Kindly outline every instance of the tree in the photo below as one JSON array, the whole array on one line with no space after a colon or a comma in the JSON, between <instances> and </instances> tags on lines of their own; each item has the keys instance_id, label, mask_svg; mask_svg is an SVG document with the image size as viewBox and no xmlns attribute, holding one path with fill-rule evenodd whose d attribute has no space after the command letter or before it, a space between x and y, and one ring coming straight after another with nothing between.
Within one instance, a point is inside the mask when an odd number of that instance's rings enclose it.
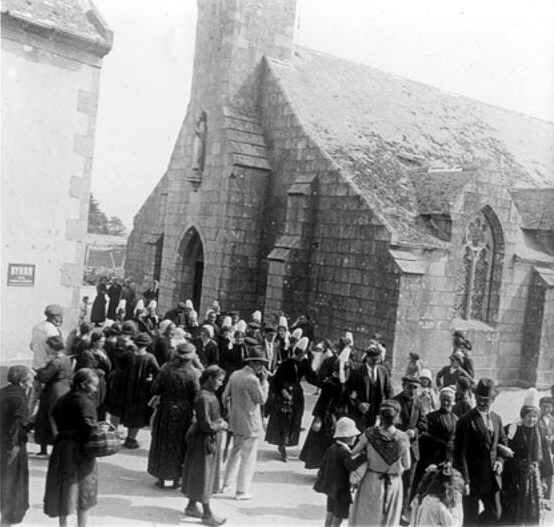
<instances>
[{"instance_id":1,"label":"tree","mask_svg":"<svg viewBox=\"0 0 554 527\"><path fill-rule=\"evenodd\" d=\"M122 236L126 235L126 228L121 219L115 216L111 216L108 221L107 225L109 234L118 236Z\"/></svg>"},{"instance_id":2,"label":"tree","mask_svg":"<svg viewBox=\"0 0 554 527\"><path fill-rule=\"evenodd\" d=\"M106 215L100 208L99 202L95 199L91 193L89 201L88 228L88 233L104 234L108 234L108 230L107 226L108 220Z\"/></svg>"},{"instance_id":3,"label":"tree","mask_svg":"<svg viewBox=\"0 0 554 527\"><path fill-rule=\"evenodd\" d=\"M121 236L126 234L126 229L120 218L113 216L108 219L107 215L101 210L99 202L94 197L91 193L89 201L88 230L88 233L117 235Z\"/></svg>"}]
</instances>

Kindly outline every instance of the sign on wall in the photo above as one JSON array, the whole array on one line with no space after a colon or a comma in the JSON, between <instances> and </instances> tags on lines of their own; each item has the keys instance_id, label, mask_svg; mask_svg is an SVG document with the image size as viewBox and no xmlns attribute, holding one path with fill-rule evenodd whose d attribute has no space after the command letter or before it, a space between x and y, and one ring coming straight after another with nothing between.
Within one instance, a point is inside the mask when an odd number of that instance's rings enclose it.
<instances>
[{"instance_id":1,"label":"sign on wall","mask_svg":"<svg viewBox=\"0 0 554 527\"><path fill-rule=\"evenodd\" d=\"M16 264L8 263L8 275L7 286L26 286L30 287L34 286L35 278L35 271L36 267L35 264Z\"/></svg>"}]
</instances>

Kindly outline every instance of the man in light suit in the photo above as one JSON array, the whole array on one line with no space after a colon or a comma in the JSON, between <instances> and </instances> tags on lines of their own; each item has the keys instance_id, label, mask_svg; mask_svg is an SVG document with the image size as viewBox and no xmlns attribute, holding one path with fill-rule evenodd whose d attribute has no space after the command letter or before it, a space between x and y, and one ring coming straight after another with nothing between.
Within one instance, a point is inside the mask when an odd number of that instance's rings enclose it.
<instances>
[{"instance_id":1,"label":"man in light suit","mask_svg":"<svg viewBox=\"0 0 554 527\"><path fill-rule=\"evenodd\" d=\"M504 462L503 457L510 457L510 451L506 447L506 439L500 416L489 409L496 396L496 390L492 379L482 378L479 382L475 390L477 406L462 416L457 423L455 442L455 466L463 475L466 486L466 495L463 499L464 519L464 526L471 526L481 524L494 524L500 519L502 510L500 501L501 479ZM479 515L479 501L483 506L483 510Z\"/></svg>"},{"instance_id":2,"label":"man in light suit","mask_svg":"<svg viewBox=\"0 0 554 527\"><path fill-rule=\"evenodd\" d=\"M223 394L223 401L229 409L229 429L233 435L233 445L228 460L224 478L223 493L229 491L233 480L237 479L236 493L235 497L238 501L251 499L251 485L254 473L259 438L263 432L261 407L267 401L269 386L267 379L268 373L266 367L268 363L264 348L258 345L250 348L243 368L232 373Z\"/></svg>"}]
</instances>

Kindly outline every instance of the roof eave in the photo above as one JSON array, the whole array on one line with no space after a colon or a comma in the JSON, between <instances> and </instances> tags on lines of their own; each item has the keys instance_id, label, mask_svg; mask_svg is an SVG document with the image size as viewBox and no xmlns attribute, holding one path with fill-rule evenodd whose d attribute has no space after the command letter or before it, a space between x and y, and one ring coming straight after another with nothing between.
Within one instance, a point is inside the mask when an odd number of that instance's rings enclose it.
<instances>
[{"instance_id":1,"label":"roof eave","mask_svg":"<svg viewBox=\"0 0 554 527\"><path fill-rule=\"evenodd\" d=\"M96 10L91 9L84 14L100 33L101 27L103 35L96 38L90 38L67 31L61 29L50 25L28 19L6 10L1 13L2 19L6 17L22 27L23 29L39 35L47 39L52 39L62 43L66 43L70 41L79 49L93 54L101 58L111 51L113 44L113 31L101 22L96 13Z\"/></svg>"}]
</instances>

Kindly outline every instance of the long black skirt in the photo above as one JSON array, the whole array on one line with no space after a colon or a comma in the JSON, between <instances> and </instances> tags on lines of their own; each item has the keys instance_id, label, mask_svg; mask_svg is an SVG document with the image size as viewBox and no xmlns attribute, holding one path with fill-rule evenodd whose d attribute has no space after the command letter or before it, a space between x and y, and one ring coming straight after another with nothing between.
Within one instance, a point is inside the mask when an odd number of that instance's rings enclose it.
<instances>
[{"instance_id":1,"label":"long black skirt","mask_svg":"<svg viewBox=\"0 0 554 527\"><path fill-rule=\"evenodd\" d=\"M213 494L218 491L219 487L221 461L221 451L222 431L218 432L214 435L208 435L201 433L193 424L187 437L187 449L183 467L181 492L189 499L203 503L207 503Z\"/></svg>"},{"instance_id":2,"label":"long black skirt","mask_svg":"<svg viewBox=\"0 0 554 527\"><path fill-rule=\"evenodd\" d=\"M162 401L154 417L152 427L152 438L148 461L148 473L159 479L176 481L180 479L186 451L186 434L192 420L192 407L186 402Z\"/></svg>"},{"instance_id":3,"label":"long black skirt","mask_svg":"<svg viewBox=\"0 0 554 527\"><path fill-rule=\"evenodd\" d=\"M289 446L298 446L302 419L304 410L304 396L302 388L300 384L291 384L288 390L292 392L292 401L289 403L285 401L281 393L275 393L275 396L270 413L265 440L271 444Z\"/></svg>"},{"instance_id":4,"label":"long black skirt","mask_svg":"<svg viewBox=\"0 0 554 527\"><path fill-rule=\"evenodd\" d=\"M22 523L25 514L29 507L29 480L28 457L25 443L20 448L19 452L16 458L12 463L8 464L9 451L4 451L0 452L0 509L2 521L6 523L13 524Z\"/></svg>"},{"instance_id":5,"label":"long black skirt","mask_svg":"<svg viewBox=\"0 0 554 527\"><path fill-rule=\"evenodd\" d=\"M82 451L81 445L76 440L69 438L58 438L55 443L49 462L46 483L44 502L44 513L51 517L67 516L75 513L79 510L87 510L97 504L97 466L95 458L87 457Z\"/></svg>"},{"instance_id":6,"label":"long black skirt","mask_svg":"<svg viewBox=\"0 0 554 527\"><path fill-rule=\"evenodd\" d=\"M314 469L319 468L323 459L325 452L333 443L334 424L330 416L326 416L322 421L321 430L315 431L310 428L299 456L299 459L304 462L306 469Z\"/></svg>"}]
</instances>

